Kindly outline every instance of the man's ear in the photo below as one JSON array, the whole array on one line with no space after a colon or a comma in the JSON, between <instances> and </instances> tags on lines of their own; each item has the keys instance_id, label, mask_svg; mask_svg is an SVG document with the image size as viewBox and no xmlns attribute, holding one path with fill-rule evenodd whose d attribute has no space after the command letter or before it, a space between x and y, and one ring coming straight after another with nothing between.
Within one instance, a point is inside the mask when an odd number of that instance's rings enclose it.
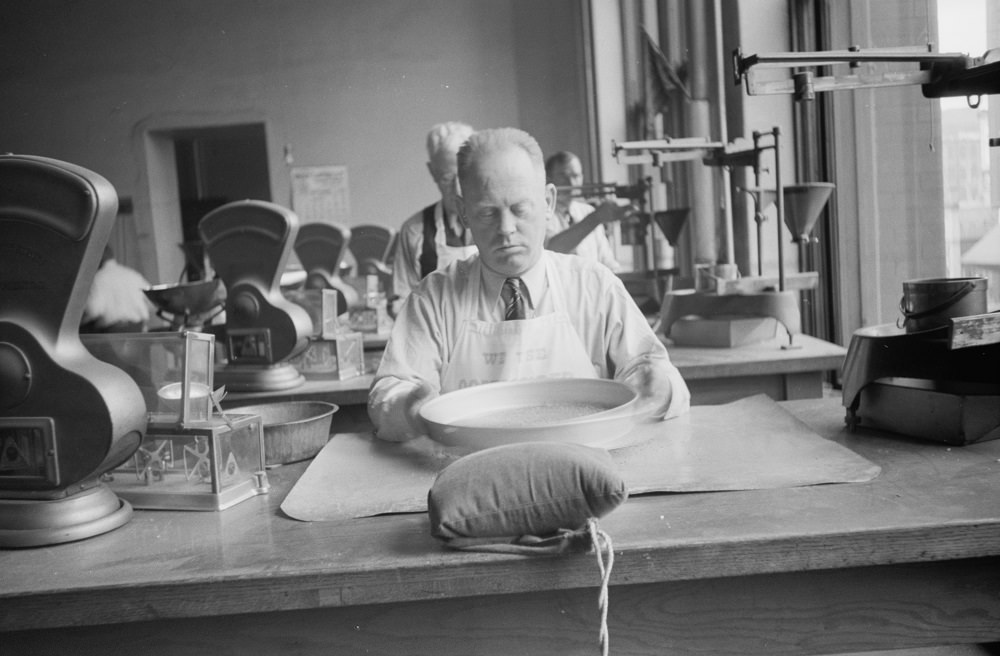
<instances>
[{"instance_id":1,"label":"man's ear","mask_svg":"<svg viewBox=\"0 0 1000 656\"><path fill-rule=\"evenodd\" d=\"M430 175L435 184L437 184L437 178L433 167L431 162L426 162L425 164Z\"/></svg>"},{"instance_id":2,"label":"man's ear","mask_svg":"<svg viewBox=\"0 0 1000 656\"><path fill-rule=\"evenodd\" d=\"M545 195L547 211L550 214L554 213L556 205L557 195L557 190L554 184L548 183L545 188Z\"/></svg>"}]
</instances>

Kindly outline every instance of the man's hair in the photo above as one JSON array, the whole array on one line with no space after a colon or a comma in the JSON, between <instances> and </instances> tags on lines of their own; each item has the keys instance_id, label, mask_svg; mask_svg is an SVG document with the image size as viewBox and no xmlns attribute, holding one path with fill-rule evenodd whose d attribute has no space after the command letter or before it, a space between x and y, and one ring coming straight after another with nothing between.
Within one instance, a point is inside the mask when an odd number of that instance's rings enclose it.
<instances>
[{"instance_id":1,"label":"man's hair","mask_svg":"<svg viewBox=\"0 0 1000 656\"><path fill-rule=\"evenodd\" d=\"M548 158L545 162L545 171L547 180L551 181L553 171L558 167L565 166L574 160L579 160L578 156L572 152L568 151L559 151Z\"/></svg>"},{"instance_id":2,"label":"man's hair","mask_svg":"<svg viewBox=\"0 0 1000 656\"><path fill-rule=\"evenodd\" d=\"M507 127L503 128L486 129L475 132L468 138L459 150L457 155L458 173L459 184L462 185L477 160L485 153L503 150L509 148L520 148L528 155L534 167L540 174L544 172L544 158L538 142L529 134L521 129Z\"/></svg>"},{"instance_id":3,"label":"man's hair","mask_svg":"<svg viewBox=\"0 0 1000 656\"><path fill-rule=\"evenodd\" d=\"M426 139L426 145L429 161L434 160L435 156L445 148L456 152L461 145L473 132L473 128L469 125L461 122L451 121L434 125L428 133Z\"/></svg>"}]
</instances>

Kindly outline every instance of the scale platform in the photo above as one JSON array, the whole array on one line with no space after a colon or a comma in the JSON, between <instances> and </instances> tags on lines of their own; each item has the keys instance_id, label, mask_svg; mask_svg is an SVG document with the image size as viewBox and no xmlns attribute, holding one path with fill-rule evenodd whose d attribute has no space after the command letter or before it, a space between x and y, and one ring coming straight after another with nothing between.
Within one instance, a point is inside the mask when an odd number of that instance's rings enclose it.
<instances>
[{"instance_id":1,"label":"scale platform","mask_svg":"<svg viewBox=\"0 0 1000 656\"><path fill-rule=\"evenodd\" d=\"M843 403L849 428L870 427L916 438L962 445L1000 438L1000 313L950 319L947 326L911 333L893 323L859 329L852 337L843 369Z\"/></svg>"},{"instance_id":2,"label":"scale platform","mask_svg":"<svg viewBox=\"0 0 1000 656\"><path fill-rule=\"evenodd\" d=\"M794 335L801 333L801 318L796 291L780 291L722 295L691 290L681 290L665 294L661 308L659 328L662 333L682 345L715 346L726 347L748 343L752 340L763 341L775 337L775 321L784 328L789 337L788 347L792 346ZM692 332L698 336L699 343L684 343L685 332ZM708 344L703 341L712 337L706 333L710 328L720 335L715 342ZM696 320L700 321L702 330L690 331L690 324ZM713 323L723 325L713 327Z\"/></svg>"}]
</instances>

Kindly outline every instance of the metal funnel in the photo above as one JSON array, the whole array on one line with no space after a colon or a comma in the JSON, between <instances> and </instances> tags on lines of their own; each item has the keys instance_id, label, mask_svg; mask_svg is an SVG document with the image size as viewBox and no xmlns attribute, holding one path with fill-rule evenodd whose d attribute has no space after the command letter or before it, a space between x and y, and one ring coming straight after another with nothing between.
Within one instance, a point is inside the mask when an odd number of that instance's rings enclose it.
<instances>
[{"instance_id":1,"label":"metal funnel","mask_svg":"<svg viewBox=\"0 0 1000 656\"><path fill-rule=\"evenodd\" d=\"M807 243L813 228L835 187L834 183L818 182L804 183L784 186L784 219L786 225L793 235L793 242L800 243Z\"/></svg>"},{"instance_id":2,"label":"metal funnel","mask_svg":"<svg viewBox=\"0 0 1000 656\"><path fill-rule=\"evenodd\" d=\"M653 219L672 247L676 247L678 238L682 230L686 223L690 208L678 208L662 211L657 211L653 213Z\"/></svg>"}]
</instances>

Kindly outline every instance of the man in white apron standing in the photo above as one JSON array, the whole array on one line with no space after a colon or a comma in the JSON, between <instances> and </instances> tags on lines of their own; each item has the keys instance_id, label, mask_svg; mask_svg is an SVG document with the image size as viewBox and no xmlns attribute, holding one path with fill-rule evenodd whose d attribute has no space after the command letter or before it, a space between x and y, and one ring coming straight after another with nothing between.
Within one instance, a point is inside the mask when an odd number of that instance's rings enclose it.
<instances>
[{"instance_id":1,"label":"man in white apron standing","mask_svg":"<svg viewBox=\"0 0 1000 656\"><path fill-rule=\"evenodd\" d=\"M637 390L653 417L674 416L688 411L690 398L686 384L622 283L607 267L581 257L544 251L547 218L555 207L556 187L546 183L543 155L536 141L526 133L511 127L475 132L458 151L458 209L478 248L478 254L430 274L414 289L399 312L369 396L369 414L380 438L394 441L410 439L427 433L418 413L420 405L436 395L488 382L546 377L598 377L618 380Z\"/></svg>"},{"instance_id":2,"label":"man in white apron standing","mask_svg":"<svg viewBox=\"0 0 1000 656\"><path fill-rule=\"evenodd\" d=\"M426 144L428 155L427 168L442 198L409 217L400 227L393 258L393 293L396 298L395 307L399 308L412 289L430 272L444 268L453 261L466 258L477 251L468 230L459 218L456 205L457 150L473 131L472 127L464 123L451 121L434 125L427 135Z\"/></svg>"}]
</instances>

